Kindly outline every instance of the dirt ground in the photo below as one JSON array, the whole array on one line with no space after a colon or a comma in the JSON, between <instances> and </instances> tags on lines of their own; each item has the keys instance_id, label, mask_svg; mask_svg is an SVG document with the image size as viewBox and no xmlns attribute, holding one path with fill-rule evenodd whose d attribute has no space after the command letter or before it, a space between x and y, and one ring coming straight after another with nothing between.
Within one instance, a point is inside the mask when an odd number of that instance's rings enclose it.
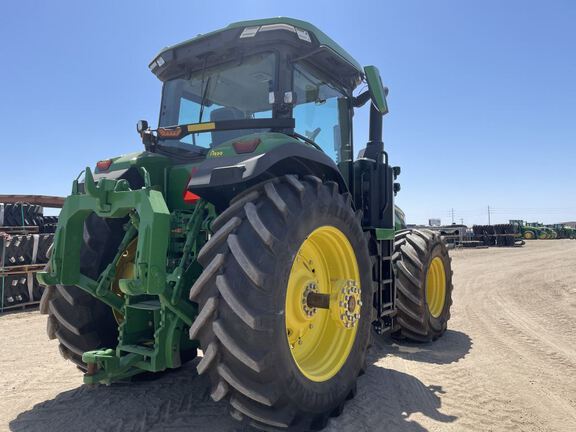
<instances>
[{"instance_id":1,"label":"dirt ground","mask_svg":"<svg viewBox=\"0 0 576 432\"><path fill-rule=\"evenodd\" d=\"M532 241L522 248L512 248L453 251L454 303L448 332L436 343L423 345L397 344L386 338L371 350L369 372L360 378L357 397L347 404L344 413L329 422L328 431L576 431L576 240ZM81 373L59 356L56 341L49 341L45 334L45 317L34 311L0 315L0 430L25 431L236 431L245 430L228 416L226 405L211 402L207 379L197 375L193 364L150 381L94 388L82 386Z\"/></svg>"}]
</instances>

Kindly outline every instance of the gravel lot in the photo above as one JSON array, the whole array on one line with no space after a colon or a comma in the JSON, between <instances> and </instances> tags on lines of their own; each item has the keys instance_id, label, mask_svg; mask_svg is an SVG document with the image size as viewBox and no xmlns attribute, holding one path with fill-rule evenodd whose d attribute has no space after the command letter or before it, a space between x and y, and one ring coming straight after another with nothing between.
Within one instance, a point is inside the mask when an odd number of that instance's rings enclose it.
<instances>
[{"instance_id":1,"label":"gravel lot","mask_svg":"<svg viewBox=\"0 0 576 432\"><path fill-rule=\"evenodd\" d=\"M423 345L397 344L385 338L372 349L370 359L372 365L359 381L358 393L340 417L330 420L328 431L576 431L576 240L531 241L524 247L452 251L455 289L453 310L448 332L436 343ZM0 315L0 430L25 431L227 431L247 430L228 417L226 405L211 402L207 379L197 375L193 364L148 381L95 388L83 386L81 373L58 355L57 341L49 341L45 333L46 318L34 310Z\"/></svg>"}]
</instances>

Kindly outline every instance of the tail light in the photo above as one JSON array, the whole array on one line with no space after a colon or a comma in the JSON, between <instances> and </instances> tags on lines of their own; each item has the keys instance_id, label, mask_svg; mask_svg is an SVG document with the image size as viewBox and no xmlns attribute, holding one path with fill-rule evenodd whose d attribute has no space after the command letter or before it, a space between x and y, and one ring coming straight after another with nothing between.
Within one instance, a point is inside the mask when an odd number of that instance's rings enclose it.
<instances>
[{"instance_id":1,"label":"tail light","mask_svg":"<svg viewBox=\"0 0 576 432\"><path fill-rule=\"evenodd\" d=\"M185 203L189 204L193 204L197 202L197 201L201 199L201 197L193 193L188 190L188 185L192 177L196 172L198 169L197 167L193 167L184 188L183 199Z\"/></svg>"},{"instance_id":2,"label":"tail light","mask_svg":"<svg viewBox=\"0 0 576 432\"><path fill-rule=\"evenodd\" d=\"M251 153L255 151L255 150L261 142L260 138L256 138L254 139L239 141L237 141L232 144L236 153L239 154Z\"/></svg>"},{"instance_id":3,"label":"tail light","mask_svg":"<svg viewBox=\"0 0 576 432\"><path fill-rule=\"evenodd\" d=\"M187 190L186 189L184 195L183 199L185 203L189 204L193 204L197 202L201 197Z\"/></svg>"},{"instance_id":4,"label":"tail light","mask_svg":"<svg viewBox=\"0 0 576 432\"><path fill-rule=\"evenodd\" d=\"M111 165L112 163L112 159L107 159L109 160L102 160L97 162L96 166L99 171L107 171Z\"/></svg>"}]
</instances>

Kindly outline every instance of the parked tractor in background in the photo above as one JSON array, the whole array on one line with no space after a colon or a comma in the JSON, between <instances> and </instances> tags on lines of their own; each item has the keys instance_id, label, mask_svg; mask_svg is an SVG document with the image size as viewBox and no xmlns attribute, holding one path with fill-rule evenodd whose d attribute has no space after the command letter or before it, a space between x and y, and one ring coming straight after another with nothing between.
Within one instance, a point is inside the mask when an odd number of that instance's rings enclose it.
<instances>
[{"instance_id":1,"label":"parked tractor in background","mask_svg":"<svg viewBox=\"0 0 576 432\"><path fill-rule=\"evenodd\" d=\"M538 228L540 231L538 238L541 239L556 239L558 236L557 232L554 229L544 225L544 224L537 222L536 222L529 223L530 226Z\"/></svg>"},{"instance_id":2,"label":"parked tractor in background","mask_svg":"<svg viewBox=\"0 0 576 432\"><path fill-rule=\"evenodd\" d=\"M576 229L566 225L560 224L553 224L555 225L550 225L549 228L553 229L557 234L557 238L562 239L576 239Z\"/></svg>"},{"instance_id":3,"label":"parked tractor in background","mask_svg":"<svg viewBox=\"0 0 576 432\"><path fill-rule=\"evenodd\" d=\"M509 223L515 225L519 236L526 240L543 239L551 238L550 232L537 224L532 223L528 224L522 220L510 220Z\"/></svg>"},{"instance_id":4,"label":"parked tractor in background","mask_svg":"<svg viewBox=\"0 0 576 432\"><path fill-rule=\"evenodd\" d=\"M148 66L163 83L159 126L152 130L144 120L137 127L146 151L99 161L94 170L86 167L83 180L76 180L61 212L49 268L38 277L47 285L40 310L48 315L48 337L59 340L61 353L85 371L84 382L110 384L144 372L160 372L195 358L198 347L204 354L197 363L197 373L209 375L213 400L228 400L233 417L259 428L322 429L330 416L340 415L345 401L355 395L357 377L366 370L366 352L373 334L391 333L396 338L422 342L434 341L446 331L451 306L452 276L450 257L439 235L425 229L402 230L401 211L394 206L400 168L392 166L382 141L382 117L388 112L387 91L375 66L362 67L332 39L308 22L283 17L241 22L162 50ZM354 110L370 103L369 141L356 160L351 132ZM368 90L356 95L352 92L364 83Z\"/></svg>"}]
</instances>

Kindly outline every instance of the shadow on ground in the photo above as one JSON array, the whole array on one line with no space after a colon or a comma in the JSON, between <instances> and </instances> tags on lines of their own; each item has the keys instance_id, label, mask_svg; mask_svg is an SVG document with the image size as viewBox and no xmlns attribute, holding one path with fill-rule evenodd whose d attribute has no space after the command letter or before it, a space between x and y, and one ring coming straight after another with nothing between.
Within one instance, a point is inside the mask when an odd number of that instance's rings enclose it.
<instances>
[{"instance_id":1,"label":"shadow on ground","mask_svg":"<svg viewBox=\"0 0 576 432\"><path fill-rule=\"evenodd\" d=\"M198 376L195 369L196 360L177 371L162 374L155 380L95 387L83 386L57 395L54 399L38 404L28 411L21 413L10 424L10 431L42 432L95 431L166 431L176 432L231 431L242 432L254 430L233 420L228 414L227 403L214 403L209 396L209 384L207 376ZM426 386L416 378L404 373L372 365L358 381L358 392L355 398L347 403L344 412L340 417L331 419L326 431L395 431L418 432L426 430L418 423L409 419L410 414L419 413L438 422L445 423L453 422L456 418L440 412L442 390L441 386ZM450 331L432 347L425 345L413 345L421 351L409 353L410 360L438 363L450 363L464 357L470 349L470 339L461 332ZM374 362L380 357L390 354L406 356L405 345L387 345L381 343L371 352L370 361Z\"/></svg>"},{"instance_id":2,"label":"shadow on ground","mask_svg":"<svg viewBox=\"0 0 576 432\"><path fill-rule=\"evenodd\" d=\"M435 342L429 343L413 343L405 341L397 341L388 336L381 338L375 337L375 341L373 351L374 355L381 357L388 355L397 356L407 360L436 364L447 364L457 362L466 357L471 350L473 345L472 341L468 335L459 331L451 330L447 330L445 334Z\"/></svg>"},{"instance_id":3,"label":"shadow on ground","mask_svg":"<svg viewBox=\"0 0 576 432\"><path fill-rule=\"evenodd\" d=\"M360 378L358 392L355 398L347 404L343 413L340 417L331 420L326 431L334 432L338 431L363 432L373 431L390 432L424 432L428 430L417 422L409 418L412 414L419 413L439 423L450 423L455 421L457 417L445 414L440 411L442 405L441 397L444 392L441 386L432 385L427 386L413 376L394 370L372 365L368 369L366 374ZM372 360L377 360L371 355Z\"/></svg>"}]
</instances>

